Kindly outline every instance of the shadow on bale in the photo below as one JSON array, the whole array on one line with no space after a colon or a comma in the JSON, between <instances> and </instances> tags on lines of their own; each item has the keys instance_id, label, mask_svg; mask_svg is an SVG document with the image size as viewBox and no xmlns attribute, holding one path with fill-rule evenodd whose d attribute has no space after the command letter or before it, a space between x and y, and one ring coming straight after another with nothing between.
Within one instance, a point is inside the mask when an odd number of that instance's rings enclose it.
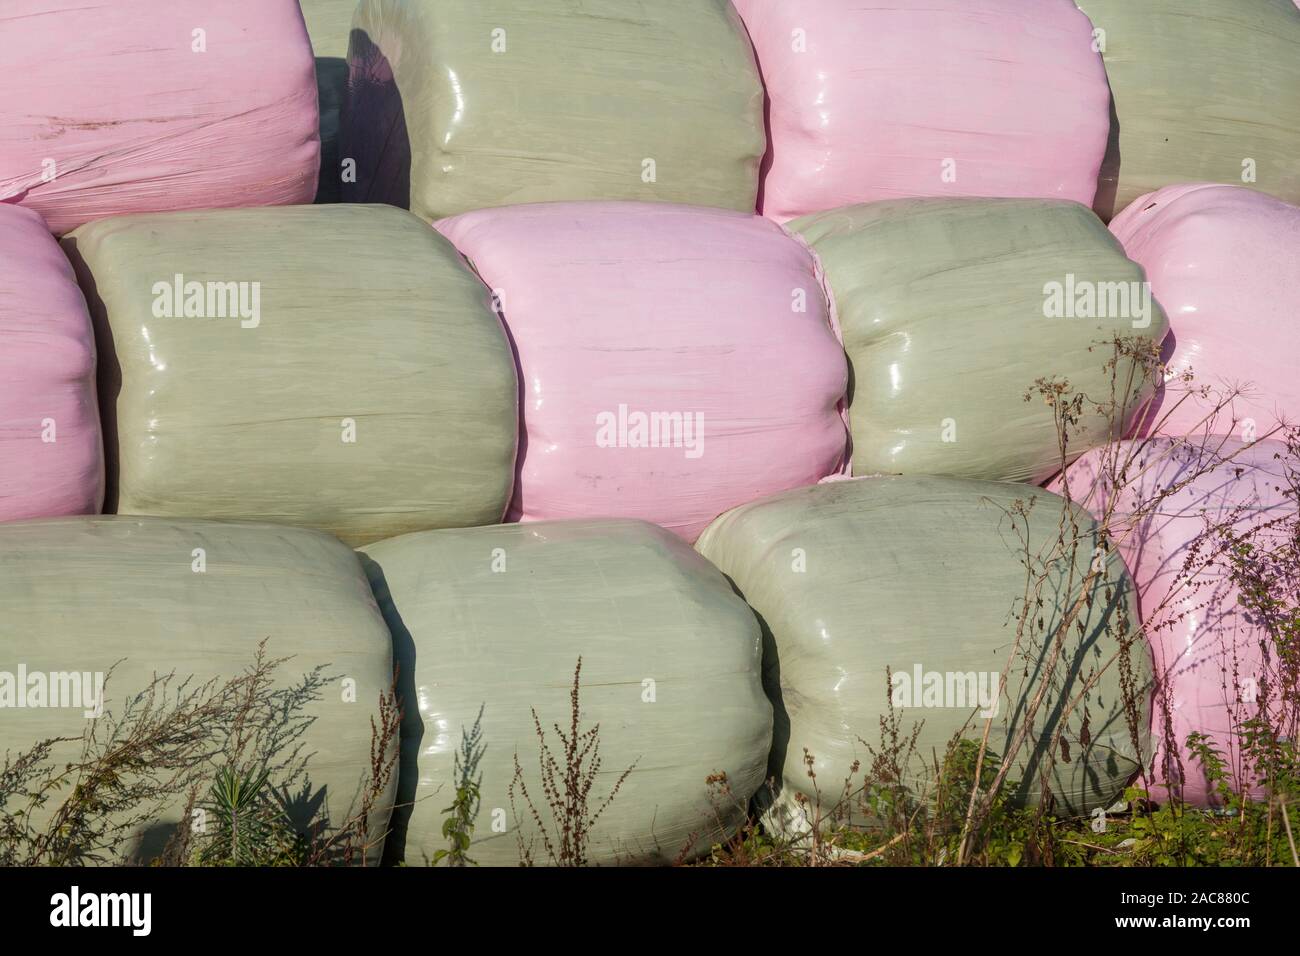
<instances>
[{"instance_id":1,"label":"shadow on bale","mask_svg":"<svg viewBox=\"0 0 1300 956\"><path fill-rule=\"evenodd\" d=\"M410 209L411 152L403 101L389 60L364 31L352 30L349 44L349 74L341 111L337 161L355 160L355 182L342 182L341 201L352 203L383 203Z\"/></svg>"}]
</instances>

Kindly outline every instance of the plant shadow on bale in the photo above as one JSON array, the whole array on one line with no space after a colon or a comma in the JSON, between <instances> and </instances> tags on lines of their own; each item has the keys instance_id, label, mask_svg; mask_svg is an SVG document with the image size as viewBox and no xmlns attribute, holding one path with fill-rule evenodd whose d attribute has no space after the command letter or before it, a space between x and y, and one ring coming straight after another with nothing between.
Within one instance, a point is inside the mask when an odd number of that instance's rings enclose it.
<instances>
[{"instance_id":1,"label":"plant shadow on bale","mask_svg":"<svg viewBox=\"0 0 1300 956\"><path fill-rule=\"evenodd\" d=\"M361 775L352 797L313 782L309 733L318 718L311 710L339 678L320 665L281 685L273 673L290 658L270 658L262 641L250 666L234 677L201 682L172 673L155 676L144 688L126 690L80 734L36 741L26 751L0 753L0 866L152 865L157 866L323 866L363 864L387 809L387 772L383 760ZM372 753L386 754L396 728L390 695L380 703L379 728L372 716ZM113 684L110 669L104 687Z\"/></svg>"},{"instance_id":2,"label":"plant shadow on bale","mask_svg":"<svg viewBox=\"0 0 1300 956\"><path fill-rule=\"evenodd\" d=\"M1126 631L1125 601L1131 586L1126 578L1108 582L1103 578L1092 587L1094 598L1079 620L1064 639L1077 642L1057 663L1054 674L1044 672L1060 627L1059 613L1076 596L1077 582L1058 577L1056 592L1043 594L1057 615L1043 631L1045 637L1033 658L1021 657L1025 672L1024 691L1017 698L1007 721L1007 744L1022 721L1040 682L1046 680L1053 689L1048 707L1041 712L1032 748L1026 748L1022 775L1008 794L1013 806L1035 806L1041 801L1042 773L1056 784L1052 792L1061 810L1082 815L1086 808L1071 805L1070 794L1104 798L1116 779L1132 779L1141 769L1140 761L1095 741L1107 738L1113 728L1123 728L1125 716L1119 701L1101 701L1095 689L1087 695L1097 709L1083 708L1083 713L1106 718L1086 734L1067 734L1062 722L1070 717L1065 712L1097 666L1106 659L1105 643L1112 628ZM1078 748L1073 754L1048 752L1057 738L1068 748L1067 740L1074 739ZM991 745L989 751L1000 761L1002 749ZM1097 770L1099 763L1105 767L1105 777Z\"/></svg>"},{"instance_id":3,"label":"plant shadow on bale","mask_svg":"<svg viewBox=\"0 0 1300 956\"><path fill-rule=\"evenodd\" d=\"M1094 584L1095 599L1081 615L1082 633L1072 627L1068 639L1074 642L1056 664L1052 674L1045 673L1060 623L1058 615L1074 594L1064 571L1054 582L1056 591L1043 593L1049 605L1056 605L1055 620L1049 621L1040 644L1022 654L1017 666L1023 673L1023 684L1005 721L1005 739L1000 747L990 741L988 757L996 766L1024 718L1035 693L1043 680L1052 688L1033 723L1037 726L1031 747L1021 747L1021 773L1009 781L1007 796L1012 806L1034 806L1042 802L1042 775L1055 784L1052 798L1062 810L1083 812L1072 804L1071 795L1110 799L1115 779L1131 779L1141 770L1139 761L1100 742L1118 726L1122 738L1125 715L1118 701L1099 700L1095 690L1088 693L1092 719L1105 718L1091 726L1091 741L1081 744L1077 733L1066 735L1063 723L1068 723L1070 704L1103 658L1103 647L1112 629L1122 626L1130 584L1127 578ZM791 722L786 703L787 688L782 686L780 653L774 634L761 612L750 607L762 630L762 688L773 709L773 732L764 785L751 798L749 810L754 818L762 818L781 798L791 741ZM1053 742L1066 736L1075 743L1069 757L1049 752ZM743 599L743 594L728 576L733 591Z\"/></svg>"},{"instance_id":4,"label":"plant shadow on bale","mask_svg":"<svg viewBox=\"0 0 1300 956\"><path fill-rule=\"evenodd\" d=\"M317 787L311 780L310 763L315 753L306 750L306 735L317 720L308 710L341 675L330 675L322 664L286 687L274 687L269 681L253 685L234 700L232 712L215 728L223 739L199 785L190 788L179 824L155 824L146 828L127 858L132 863L247 865L280 865L308 861L324 866L341 861L340 853L329 844L336 828L328 810L328 785ZM286 856L277 864L261 858L227 860L225 852L213 851L221 825L213 801L223 772L256 777L259 771L263 779L248 811L267 832L279 834ZM191 821L196 809L216 825L192 828ZM349 819L357 801L356 795L342 817ZM288 659L271 660L268 674Z\"/></svg>"},{"instance_id":5,"label":"plant shadow on bale","mask_svg":"<svg viewBox=\"0 0 1300 956\"><path fill-rule=\"evenodd\" d=\"M349 74L341 109L338 145L339 157L355 160L356 183L342 183L341 199L350 203L384 203L410 209L411 150L402 96L387 57L363 30L352 30L349 44Z\"/></svg>"}]
</instances>

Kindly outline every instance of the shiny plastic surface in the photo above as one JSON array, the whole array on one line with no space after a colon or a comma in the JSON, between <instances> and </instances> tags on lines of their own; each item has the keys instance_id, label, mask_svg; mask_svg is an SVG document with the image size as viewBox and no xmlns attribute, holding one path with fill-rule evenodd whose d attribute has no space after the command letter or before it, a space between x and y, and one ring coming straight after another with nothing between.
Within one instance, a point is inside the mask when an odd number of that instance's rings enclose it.
<instances>
[{"instance_id":1,"label":"shiny plastic surface","mask_svg":"<svg viewBox=\"0 0 1300 956\"><path fill-rule=\"evenodd\" d=\"M1160 490L1186 480L1216 460L1214 448L1222 459L1239 452L1241 441L1212 438L1191 448L1170 449L1168 439L1156 439L1127 471L1133 478L1115 506L1114 537L1137 585L1143 623L1154 652L1160 696L1166 695L1171 720L1166 721L1163 704L1153 708L1155 799L1159 799L1180 782L1184 799L1196 805L1217 803L1202 766L1185 746L1191 732L1204 733L1227 760L1236 793L1248 788L1257 797L1263 796L1253 777L1244 773L1235 727L1258 715L1264 682L1282 679L1262 653L1272 641L1238 602L1239 593L1230 576L1219 565L1201 566L1218 545L1205 537L1206 522L1225 523L1238 532L1294 514L1295 502L1278 491L1279 464L1273 456L1286 450L1280 441L1263 440L1161 502L1158 514L1133 522L1134 501L1149 501ZM1098 515L1107 507L1108 493L1096 477L1113 473L1095 451L1078 460L1068 471L1072 497ZM1121 443L1117 453L1127 459L1132 443ZM1170 734L1177 745L1177 760L1165 741ZM1266 549L1269 531L1255 541Z\"/></svg>"},{"instance_id":2,"label":"shiny plastic surface","mask_svg":"<svg viewBox=\"0 0 1300 956\"><path fill-rule=\"evenodd\" d=\"M1092 202L1109 129L1107 82L1101 58L1091 47L1090 24L1070 0L929 0L920 4L891 0L735 0L752 39L769 100L769 154L764 163L761 211L779 221L852 203L917 196L1027 196Z\"/></svg>"},{"instance_id":3,"label":"shiny plastic surface","mask_svg":"<svg viewBox=\"0 0 1300 956\"><path fill-rule=\"evenodd\" d=\"M247 671L263 638L269 658L293 657L272 673L276 688L290 688L315 667L324 665L325 689L299 713L314 720L301 736L304 774L278 771L272 781L290 797L289 817L304 830L311 818L338 827L350 817L371 762L371 720L392 683L392 647L356 554L325 534L265 525L105 516L0 524L0 642L7 672L24 665L28 676L79 673L80 697L59 696L61 705L5 709L0 724L0 754L15 756L46 737L68 736L50 755L56 765L78 758L89 712L102 699L104 713L120 717L129 698L144 691L154 677L175 673L166 701L173 704L178 683L188 679L191 691L213 678L223 682ZM186 795L178 792L151 824L133 832L124 850L129 858L140 863L159 853L185 812ZM369 862L377 863L394 790L390 785L370 821ZM36 809L32 824L43 826L67 792ZM102 697L95 692L96 675L106 675ZM292 755L281 749L273 765Z\"/></svg>"},{"instance_id":4,"label":"shiny plastic surface","mask_svg":"<svg viewBox=\"0 0 1300 956\"><path fill-rule=\"evenodd\" d=\"M1168 187L1138 199L1110 224L1129 256L1143 265L1156 296L1170 317L1171 333L1165 344L1169 380L1143 421L1143 435L1158 427L1169 435L1203 434L1208 429L1263 437L1277 426L1279 418L1296 424L1300 416L1300 208L1243 187L1199 184ZM1206 418L1238 387L1245 391L1209 423ZM1179 380L1190 372L1191 382ZM1210 395L1198 394L1208 386Z\"/></svg>"},{"instance_id":5,"label":"shiny plastic surface","mask_svg":"<svg viewBox=\"0 0 1300 956\"><path fill-rule=\"evenodd\" d=\"M1101 174L1095 209L1107 221L1139 197L1168 185L1192 182L1244 183L1289 202L1300 203L1300 27L1300 11L1288 0L1080 0L1078 4L1105 36L1104 60L1118 120Z\"/></svg>"},{"instance_id":6,"label":"shiny plastic surface","mask_svg":"<svg viewBox=\"0 0 1300 956\"><path fill-rule=\"evenodd\" d=\"M691 541L719 512L765 494L815 482L842 469L848 435L842 415L847 376L845 357L832 325L818 265L804 246L771 222L755 215L665 204L587 203L532 205L476 212L437 223L496 293L521 369L523 431L512 517L525 520L615 516L639 518L661 524Z\"/></svg>"},{"instance_id":7,"label":"shiny plastic surface","mask_svg":"<svg viewBox=\"0 0 1300 956\"><path fill-rule=\"evenodd\" d=\"M915 755L905 769L906 783L920 794L935 752L942 756L955 732L978 742L985 728L980 712L993 715L988 747L1004 753L1027 705L1048 675L1048 642L1014 651L1016 629L1015 603L1026 593L1025 543L1034 555L1057 537L1064 502L1031 486L920 476L854 479L792 491L743 506L720 517L702 535L696 548L730 577L767 626L763 681L776 710L776 732L769 774L785 781L771 821L789 820L793 792L816 798L804 761L804 749L812 754L823 801L838 790L855 759L870 767L865 741L880 750L881 722L892 706L905 740L920 723ZM1064 721L1064 741L1048 780L1062 810L1080 814L1112 804L1139 763L1124 713L1117 664L1100 669L1120 648L1105 626L1119 624L1117 604L1136 622L1132 585L1117 557L1112 559L1078 630L1071 626L1028 745L1020 752L1010 794L1019 802L1036 802L1043 756L1058 729L1065 700L1085 696ZM1042 591L1047 635L1081 592L1062 586L1069 561L1063 557ZM1135 687L1149 685L1151 660L1134 654ZM1014 501L1038 497L1027 518L1008 516ZM1142 697L1138 741L1145 748L1147 697ZM1084 681L1096 675L1097 683L1085 692ZM1101 596L1110 587L1115 604Z\"/></svg>"},{"instance_id":8,"label":"shiny plastic surface","mask_svg":"<svg viewBox=\"0 0 1300 956\"><path fill-rule=\"evenodd\" d=\"M300 0L302 12L315 57L346 58L353 18L358 6L357 0Z\"/></svg>"},{"instance_id":9,"label":"shiny plastic surface","mask_svg":"<svg viewBox=\"0 0 1300 956\"><path fill-rule=\"evenodd\" d=\"M0 71L17 82L0 107L0 201L28 206L40 212L56 235L105 216L154 211L309 202L315 192L319 158L316 95L311 49L296 0L142 0L91 7L73 0L4 0Z\"/></svg>"},{"instance_id":10,"label":"shiny plastic surface","mask_svg":"<svg viewBox=\"0 0 1300 956\"><path fill-rule=\"evenodd\" d=\"M104 464L95 382L96 353L89 315L72 269L39 215L28 209L0 204L0 521L59 515L98 513L104 497Z\"/></svg>"},{"instance_id":11,"label":"shiny plastic surface","mask_svg":"<svg viewBox=\"0 0 1300 956\"><path fill-rule=\"evenodd\" d=\"M1056 376L1093 396L1111 395L1111 376L1102 367L1114 354L1113 337L1145 336L1160 342L1168 327L1157 302L1143 303L1141 270L1087 208L1076 203L1005 199L916 199L857 205L791 222L819 253L832 289L852 370L853 474L922 473L995 480L1042 480L1060 465L1054 411L1037 395L1028 403L1024 396L1040 378ZM1107 421L1096 414L1085 416L1072 437L1076 453L1107 438ZM1128 403L1130 418L1149 396L1146 389ZM1123 283L1126 296L1111 298L1106 283Z\"/></svg>"},{"instance_id":12,"label":"shiny plastic surface","mask_svg":"<svg viewBox=\"0 0 1300 956\"><path fill-rule=\"evenodd\" d=\"M347 100L343 112L342 155L357 159L356 184L343 183L343 201L386 202L405 207L430 221L471 210L521 203L592 199L678 202L754 211L763 148L763 90L743 26L727 0L361 0L355 19Z\"/></svg>"},{"instance_id":13,"label":"shiny plastic surface","mask_svg":"<svg viewBox=\"0 0 1300 956\"><path fill-rule=\"evenodd\" d=\"M517 384L509 344L483 287L449 243L412 214L389 207L335 205L121 217L84 226L63 241L77 266L100 332L101 395L109 470L109 509L119 513L244 518L319 528L356 544L414 530L499 522L511 494L517 434Z\"/></svg>"},{"instance_id":14,"label":"shiny plastic surface","mask_svg":"<svg viewBox=\"0 0 1300 956\"><path fill-rule=\"evenodd\" d=\"M418 866L446 847L442 814L458 784L454 759L481 713L481 806L468 855L481 865L519 865L519 840L531 845L534 862L549 862L521 790L510 794L517 758L528 793L556 844L552 813L543 794L532 708L546 731L550 754L564 760L554 724L569 732L571 678L581 656L580 733L598 726L600 770L588 800L593 814L625 769L634 768L590 832L589 863L663 863L703 853L741 824L746 800L761 785L771 740L772 712L760 685L760 625L721 574L677 538L662 529L636 520L542 523L411 534L364 548L372 586L393 631L406 706L401 780L388 856ZM712 800L706 778L724 771L735 797Z\"/></svg>"}]
</instances>

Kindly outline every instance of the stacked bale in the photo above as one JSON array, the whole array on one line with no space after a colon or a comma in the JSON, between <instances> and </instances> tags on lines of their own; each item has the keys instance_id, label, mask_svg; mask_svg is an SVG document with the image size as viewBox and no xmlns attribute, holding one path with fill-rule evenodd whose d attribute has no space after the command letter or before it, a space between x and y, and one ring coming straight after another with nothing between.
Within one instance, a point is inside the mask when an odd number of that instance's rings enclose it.
<instances>
[{"instance_id":1,"label":"stacked bale","mask_svg":"<svg viewBox=\"0 0 1300 956\"><path fill-rule=\"evenodd\" d=\"M929 0L925 4L853 0L735 0L752 38L769 99L769 149L763 177L762 212L780 221L852 203L917 196L986 196L1059 198L1092 203L1107 139L1109 114L1106 75L1087 20L1069 0L980 0Z\"/></svg>"},{"instance_id":2,"label":"stacked bale","mask_svg":"<svg viewBox=\"0 0 1300 956\"><path fill-rule=\"evenodd\" d=\"M799 793L828 814L856 761L870 768L873 752L887 752L881 720L898 720L903 782L916 797L933 797L933 759L942 758L955 735L978 742L989 724L990 765L996 767L1026 720L1034 730L1014 759L1010 795L1019 802L1039 801L1045 783L1063 811L1082 814L1114 803L1147 754L1150 664L1146 649L1132 640L1136 619L1132 589L1118 557L1108 556L1092 583L1083 586L1098 541L1086 515L1039 489L1020 485L931 477L899 477L832 482L759 500L723 515L703 533L696 548L728 575L765 624L764 684L777 712L770 776L780 779L783 797L770 815L773 824L798 824L802 815L790 800ZM1074 519L1080 522L1079 549L1054 551L1053 541ZM1042 599L1018 640L1018 602L1028 593ZM1031 720L1027 708L1040 693L1041 702ZM915 749L905 746L915 729Z\"/></svg>"},{"instance_id":3,"label":"stacked bale","mask_svg":"<svg viewBox=\"0 0 1300 956\"><path fill-rule=\"evenodd\" d=\"M78 265L100 333L110 509L125 514L250 518L319 528L357 544L413 530L499 522L511 495L517 428L517 385L508 341L489 304L488 293L448 243L410 213L388 207L314 206L121 217L87 225L64 240Z\"/></svg>"},{"instance_id":4,"label":"stacked bale","mask_svg":"<svg viewBox=\"0 0 1300 956\"><path fill-rule=\"evenodd\" d=\"M137 212L309 202L315 191L320 153L311 49L297 0L230 0L215 7L207 0L149 0L91 8L73 0L6 0L2 67L5 75L23 78L23 89L0 105L0 200L37 209L57 235L97 218Z\"/></svg>"},{"instance_id":5,"label":"stacked bale","mask_svg":"<svg viewBox=\"0 0 1300 956\"><path fill-rule=\"evenodd\" d=\"M1294 160L1300 152L1300 11L1288 0L1078 0L1097 29L1116 114L1095 207L1105 221L1143 195L1169 185L1188 182L1245 183L1291 203L1300 203L1300 170Z\"/></svg>"},{"instance_id":6,"label":"stacked bale","mask_svg":"<svg viewBox=\"0 0 1300 956\"><path fill-rule=\"evenodd\" d=\"M371 721L393 681L390 638L356 555L335 539L313 532L262 525L148 518L82 517L0 525L0 639L5 677L26 676L8 689L25 697L23 707L10 700L0 712L0 752L15 756L48 738L59 738L48 757L58 768L81 757L83 734L93 728L105 744L112 727L160 716L175 704L183 681L193 692L209 681L224 682L248 672L263 639L269 658L293 658L271 676L285 690L319 666L323 682L301 709L277 714L256 713L244 733L268 738L244 755L262 758L289 799L288 818L304 833L314 823L328 823L320 835L327 838L359 813L361 792L371 765ZM186 825L187 793L169 795L152 823L131 829L122 848L127 860L144 863L159 854L178 825ZM392 800L392 787L380 795L367 824L369 862L377 863ZM213 734L214 750L195 766L214 777L228 755L223 726L190 729ZM68 793L64 791L36 810L29 824L41 829ZM90 846L75 847L84 863L113 863ZM171 674L171 682L146 699L136 699L158 678Z\"/></svg>"},{"instance_id":7,"label":"stacked bale","mask_svg":"<svg viewBox=\"0 0 1300 956\"><path fill-rule=\"evenodd\" d=\"M1138 199L1110 223L1129 256L1144 266L1154 292L1169 313L1174 328L1166 343L1167 380L1143 423L1144 433L1157 429L1174 436L1211 431L1235 431L1250 440L1300 416L1300 389L1295 368L1300 342L1300 209L1244 187L1199 184L1168 187Z\"/></svg>"},{"instance_id":8,"label":"stacked bale","mask_svg":"<svg viewBox=\"0 0 1300 956\"><path fill-rule=\"evenodd\" d=\"M96 353L89 315L72 269L39 215L28 209L0 204L0 521L56 515L98 513L104 496L104 464L95 386Z\"/></svg>"},{"instance_id":9,"label":"stacked bale","mask_svg":"<svg viewBox=\"0 0 1300 956\"><path fill-rule=\"evenodd\" d=\"M796 822L798 800L825 800L901 714L912 752L903 783L925 795L933 760L957 737L987 738L991 764L1015 741L1011 798L1081 814L1110 804L1144 764L1160 798L1219 801L1192 733L1223 753L1234 787L1265 796L1245 733L1295 706L1295 669L1240 576L1292 573L1296 443L1250 442L1300 411L1293 370L1300 203L1300 0L982 0L734 0L301 0L143 0L111 14L60 0L7 0L4 65L26 85L0 112L0 643L0 752L20 751L126 708L157 672L201 683L243 673L264 637L303 670L323 666L348 690L310 700L305 784L293 822L348 820L372 762L370 717L402 663L402 800L387 858L432 863L447 845L446 808L474 780L482 798L469 855L479 862L659 863L696 855L736 831L766 774L778 781L772 824ZM553 800L564 735L600 725L601 758L589 751L594 827L576 842ZM1248 388L1208 429L1241 435L1189 446L1214 403L1179 392L1188 375L1200 386ZM132 829L128 860L153 858L186 809L180 793L151 828ZM1127 359L1164 343L1166 386L1127 385ZM43 695L77 684L79 706L12 704L33 691L16 673L39 675ZM1096 516L1032 486L1083 453L1050 487L1083 495ZM371 862L393 801L388 792L365 823ZM393 204L296 206L312 198ZM581 658L581 703L568 687Z\"/></svg>"},{"instance_id":10,"label":"stacked bale","mask_svg":"<svg viewBox=\"0 0 1300 956\"><path fill-rule=\"evenodd\" d=\"M546 522L413 534L365 547L372 585L392 629L405 702L401 783L388 854L412 864L429 862L447 845L442 812L464 781L478 779L481 803L467 855L482 865L516 865L524 852L543 864L550 859L544 838L560 853L560 827L577 822L548 803L540 762L548 752L566 773L562 734L598 732L599 749L579 761L595 775L584 823L591 824L585 857L592 864L663 862L698 855L735 830L744 817L746 801L762 782L770 742L772 714L760 684L761 645L757 621L720 573L665 530L637 521ZM731 793L711 792L708 777L724 773ZM581 658L579 699L569 699L577 659Z\"/></svg>"},{"instance_id":11,"label":"stacked bale","mask_svg":"<svg viewBox=\"0 0 1300 956\"><path fill-rule=\"evenodd\" d=\"M842 469L847 435L842 415L847 372L816 262L809 252L775 224L754 215L666 204L585 203L530 205L465 214L438 224L493 290L519 359L524 438L511 516L526 520L610 516L643 518L663 525L690 540L718 513L761 495L817 481Z\"/></svg>"},{"instance_id":12,"label":"stacked bale","mask_svg":"<svg viewBox=\"0 0 1300 956\"><path fill-rule=\"evenodd\" d=\"M1166 317L1143 282L1142 272L1090 211L1079 203L1005 199L912 199L860 205L807 217L790 224L810 242L825 265L852 369L853 474L923 473L996 480L1042 480L1059 468L1061 461L1055 409L1033 390L1040 379L1068 380L1071 392L1089 395L1083 418L1072 431L1073 454L1116 436L1150 397L1151 387L1140 377L1126 394L1127 368L1122 359L1115 384L1105 363L1116 357L1115 339L1160 342L1167 330ZM1114 394L1116 407L1097 414L1091 403L1106 404Z\"/></svg>"},{"instance_id":13,"label":"stacked bale","mask_svg":"<svg viewBox=\"0 0 1300 956\"><path fill-rule=\"evenodd\" d=\"M1263 797L1259 774L1244 745L1253 720L1274 728L1284 723L1285 700L1295 698L1294 665L1285 646L1278 646L1257 606L1244 601L1242 569L1265 580L1294 568L1297 476L1293 456L1283 443L1271 439L1249 444L1222 437L1190 443L1160 437L1143 442L1126 442L1082 457L1055 486L1068 478L1070 495L1098 515L1110 513L1111 536L1135 578L1145 634L1154 652L1156 683L1153 730L1155 752L1150 765L1153 796L1162 800L1175 792L1192 804L1206 806L1222 803L1204 764L1187 744L1191 733L1203 734L1224 759L1232 791ZM1242 568L1234 566L1234 557L1246 561Z\"/></svg>"},{"instance_id":14,"label":"stacked bale","mask_svg":"<svg viewBox=\"0 0 1300 956\"><path fill-rule=\"evenodd\" d=\"M357 10L349 54L350 77L343 119L342 156L356 161L356 183L343 183L344 201L385 202L407 207L429 221L471 210L519 203L588 199L668 201L753 211L763 150L763 91L743 27L727 0L453 0L431 4L389 0L362 0Z\"/></svg>"}]
</instances>

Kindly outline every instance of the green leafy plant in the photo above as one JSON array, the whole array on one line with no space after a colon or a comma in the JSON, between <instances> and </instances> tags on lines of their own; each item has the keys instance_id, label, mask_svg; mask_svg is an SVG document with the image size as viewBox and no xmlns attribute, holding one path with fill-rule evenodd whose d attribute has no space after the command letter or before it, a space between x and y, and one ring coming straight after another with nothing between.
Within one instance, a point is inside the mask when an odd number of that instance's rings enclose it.
<instances>
[{"instance_id":1,"label":"green leafy plant","mask_svg":"<svg viewBox=\"0 0 1300 956\"><path fill-rule=\"evenodd\" d=\"M248 866L294 865L302 861L306 842L294 830L282 806L268 784L270 773L265 769L242 772L228 765L219 770L211 787L206 807L213 817L214 830L198 852L198 861L205 865Z\"/></svg>"},{"instance_id":2,"label":"green leafy plant","mask_svg":"<svg viewBox=\"0 0 1300 956\"><path fill-rule=\"evenodd\" d=\"M302 738L313 719L306 708L319 697L330 679L320 666L284 686L276 683L276 672L289 658L271 658L265 640L259 644L249 665L235 677L198 684L173 673L154 677L147 686L88 723L81 737L47 738L18 753L6 752L0 770L0 866L55 866L148 863L155 865L321 865L365 863L366 851L386 834L376 823L392 778L400 713L392 689L381 697L378 723L372 716L371 766L359 786L359 799L340 822L312 818L296 833L284 812L284 795L309 783ZM143 852L140 834L163 820L172 834L160 851Z\"/></svg>"},{"instance_id":3,"label":"green leafy plant","mask_svg":"<svg viewBox=\"0 0 1300 956\"><path fill-rule=\"evenodd\" d=\"M455 797L451 805L444 809L445 817L442 826L442 834L449 844L448 848L438 850L431 859L434 864L442 862L454 867L478 864L467 855L471 844L477 816L480 809L482 774L477 769L486 749L482 742L482 721L485 705L481 705L474 725L468 731L462 726L462 744L453 764L456 783Z\"/></svg>"}]
</instances>

